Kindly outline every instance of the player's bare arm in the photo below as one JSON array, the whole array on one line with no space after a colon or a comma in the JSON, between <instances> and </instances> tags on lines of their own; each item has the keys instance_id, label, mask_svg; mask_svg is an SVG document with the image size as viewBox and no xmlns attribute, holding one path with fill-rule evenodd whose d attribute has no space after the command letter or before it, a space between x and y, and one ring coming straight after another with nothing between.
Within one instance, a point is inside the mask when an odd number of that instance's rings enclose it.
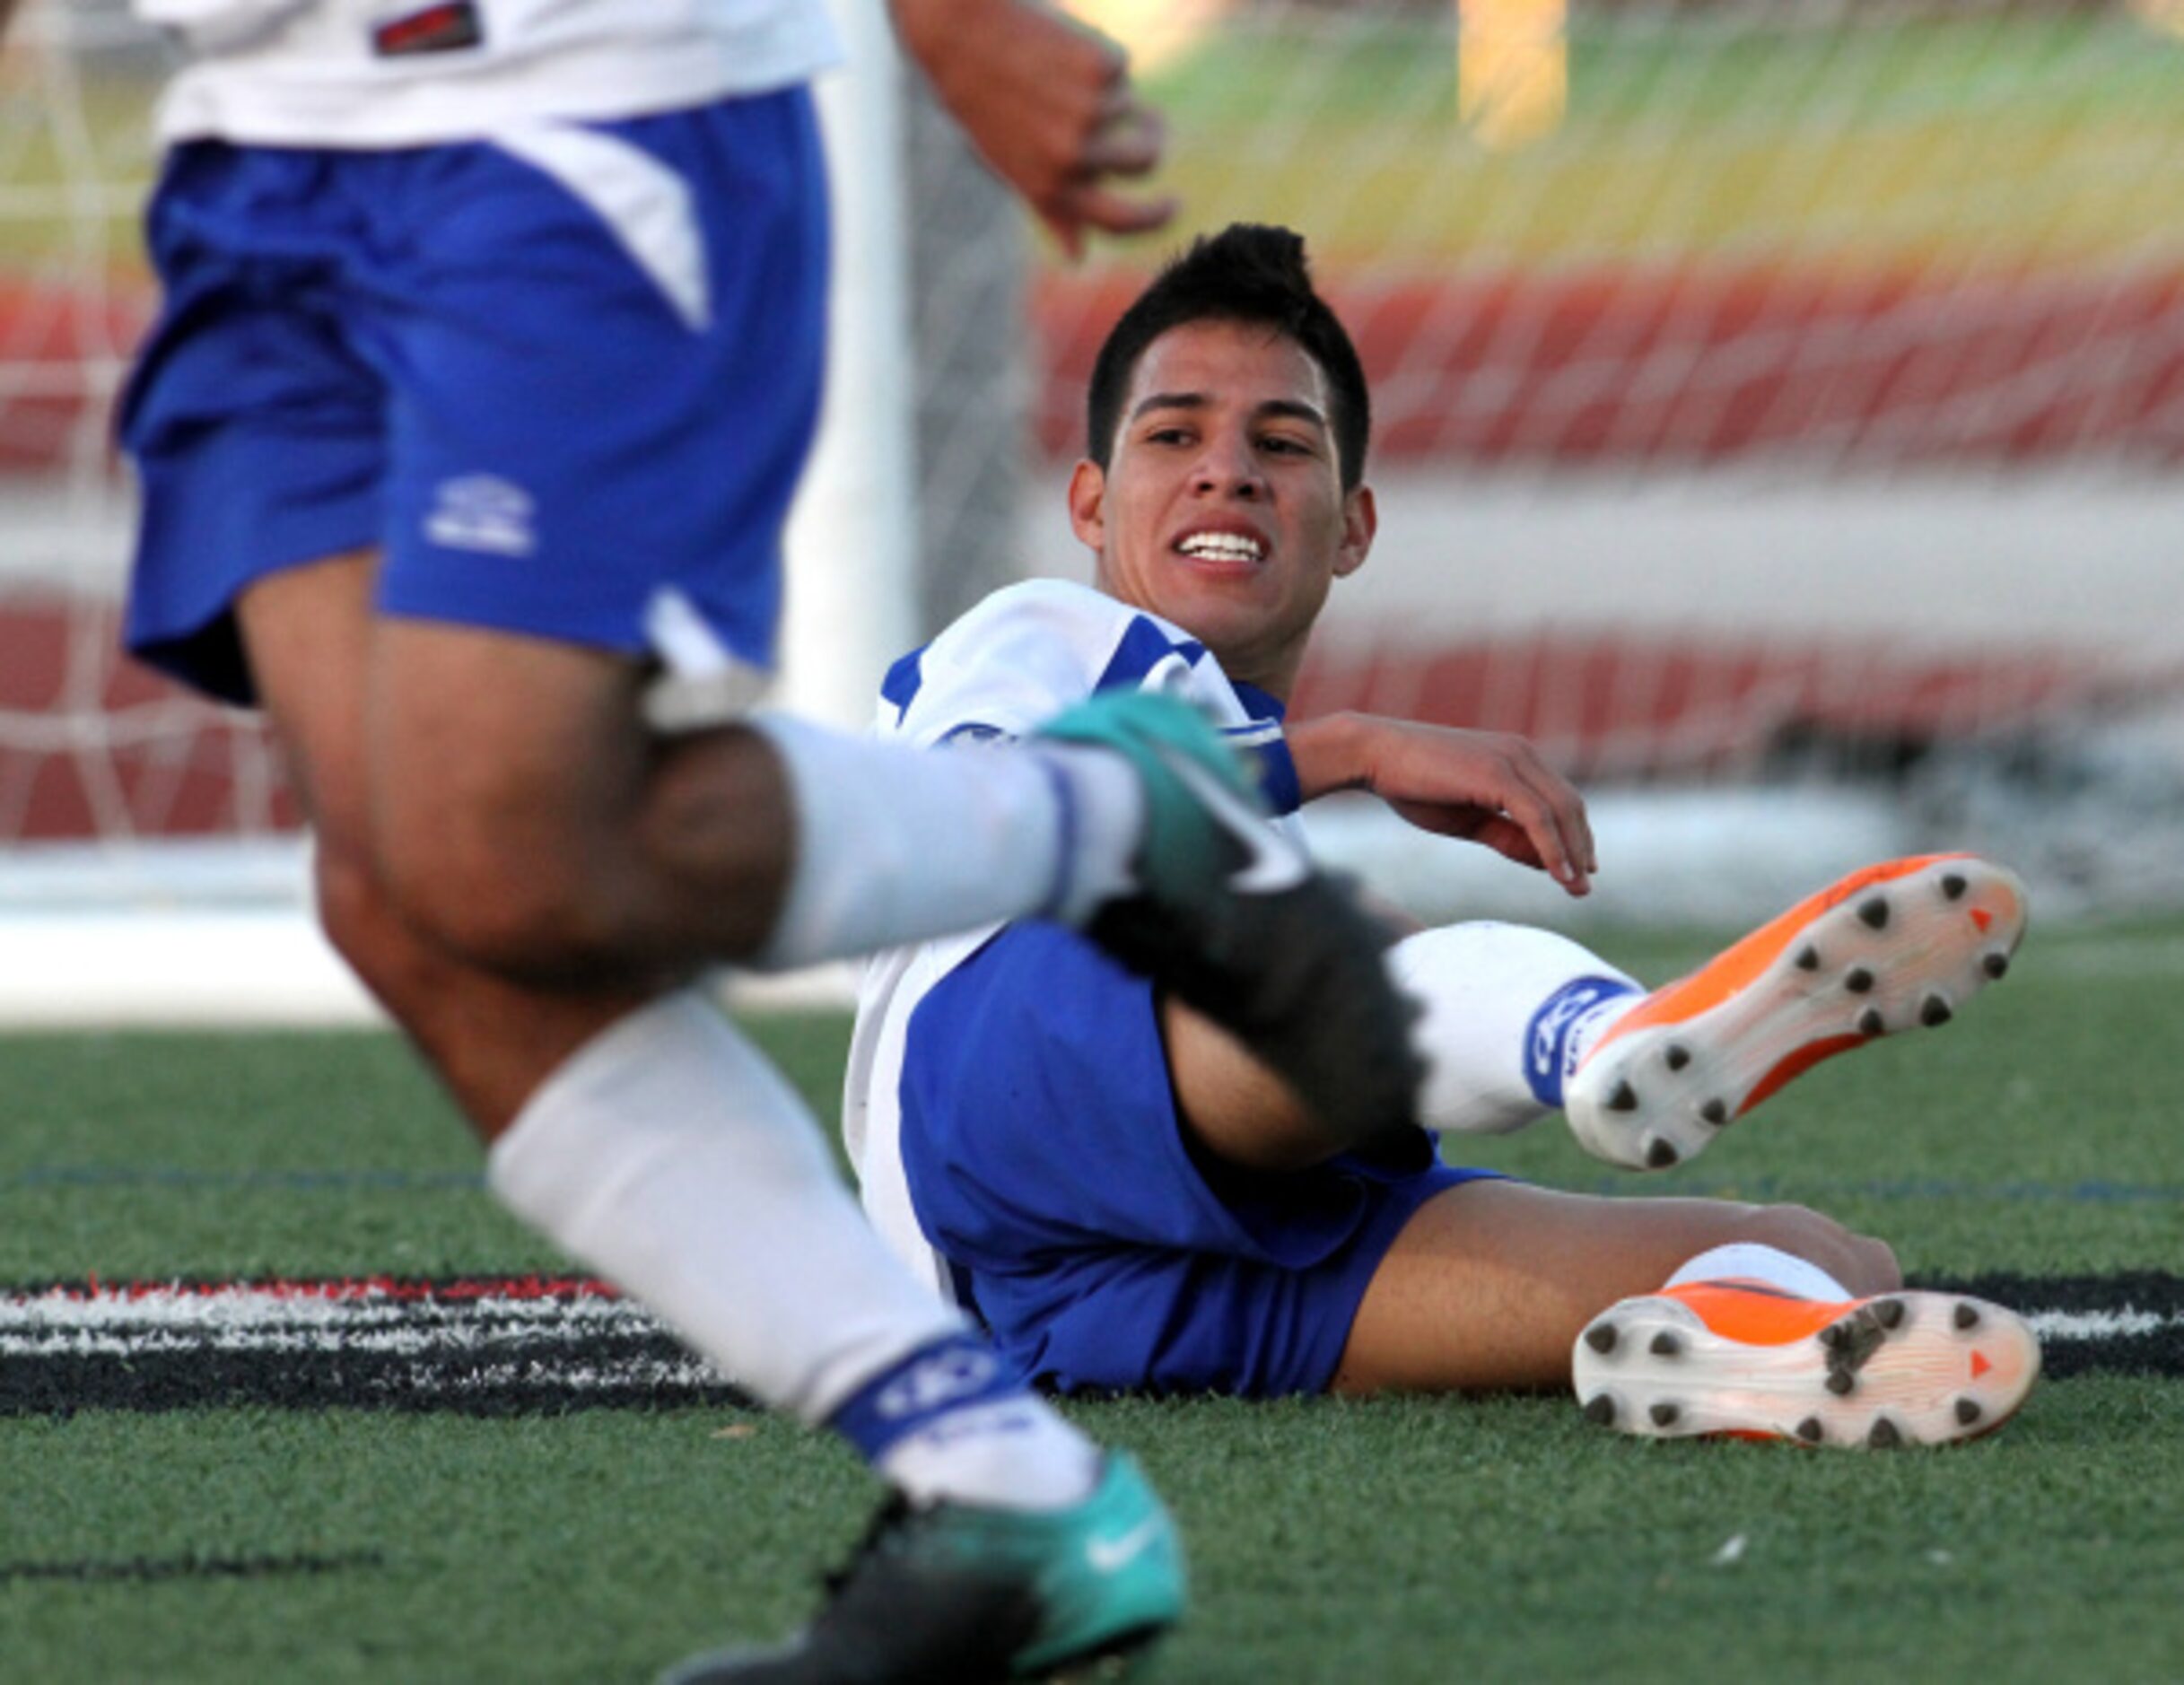
<instances>
[{"instance_id":1,"label":"player's bare arm","mask_svg":"<svg viewBox=\"0 0 2184 1685\"><path fill-rule=\"evenodd\" d=\"M1588 894L1597 858L1583 798L1524 738L1507 734L1432 726L1344 712L1293 723L1286 734L1305 801L1347 789L1376 793L1411 824L1438 834L1480 842L1509 859L1550 872L1573 897ZM1162 1003L1162 1035L1179 1113L1204 1148L1227 1162L1258 1171L1292 1171L1326 1161L1343 1146L1275 1075L1220 1028L1171 999Z\"/></svg>"},{"instance_id":2,"label":"player's bare arm","mask_svg":"<svg viewBox=\"0 0 2184 1685\"><path fill-rule=\"evenodd\" d=\"M1176 209L1174 199L1117 189L1114 180L1144 177L1158 164L1165 139L1160 118L1129 85L1126 56L1118 46L1087 28L1026 0L892 0L892 13L901 41L930 77L938 96L993 170L1030 205L1072 259L1081 255L1088 231L1142 234L1165 226Z\"/></svg>"},{"instance_id":3,"label":"player's bare arm","mask_svg":"<svg viewBox=\"0 0 2184 1685\"><path fill-rule=\"evenodd\" d=\"M1343 789L1367 790L1379 797L1409 823L1433 833L1481 843L1515 861L1546 870L1573 896L1586 895L1599 865L1583 798L1525 739L1510 734L1447 728L1356 713L1339 713L1292 724L1286 733L1305 801Z\"/></svg>"}]
</instances>

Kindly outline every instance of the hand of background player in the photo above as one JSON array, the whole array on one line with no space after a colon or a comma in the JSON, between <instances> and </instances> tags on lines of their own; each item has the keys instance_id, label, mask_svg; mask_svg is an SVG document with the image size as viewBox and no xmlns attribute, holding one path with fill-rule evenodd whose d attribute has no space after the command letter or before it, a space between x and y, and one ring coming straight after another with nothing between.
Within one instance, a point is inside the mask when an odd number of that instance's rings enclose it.
<instances>
[{"instance_id":1,"label":"hand of background player","mask_svg":"<svg viewBox=\"0 0 2184 1685\"><path fill-rule=\"evenodd\" d=\"M1140 100L1128 82L1126 56L1118 46L1088 29L1026 0L891 0L899 39L929 75L938 96L993 170L1028 203L1072 259L1081 257L1088 230L1132 234L1165 226L1176 208L1175 200L1116 191L1112 180L1148 175L1160 161L1165 128L1158 113Z\"/></svg>"},{"instance_id":2,"label":"hand of background player","mask_svg":"<svg viewBox=\"0 0 2184 1685\"><path fill-rule=\"evenodd\" d=\"M1338 714L1297 723L1286 733L1306 799L1341 790L1369 790L1411 824L1436 834L1476 842L1521 863L1545 869L1574 897L1586 895L1598 863L1583 799L1572 785L1546 764L1528 741L1514 735L1439 727L1361 714Z\"/></svg>"}]
</instances>

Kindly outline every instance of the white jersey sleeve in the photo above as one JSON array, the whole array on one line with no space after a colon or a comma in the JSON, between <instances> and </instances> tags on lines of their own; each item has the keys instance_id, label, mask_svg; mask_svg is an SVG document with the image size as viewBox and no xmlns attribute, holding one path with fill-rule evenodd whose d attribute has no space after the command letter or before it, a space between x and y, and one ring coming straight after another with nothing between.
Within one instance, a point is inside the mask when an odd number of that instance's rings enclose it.
<instances>
[{"instance_id":1,"label":"white jersey sleeve","mask_svg":"<svg viewBox=\"0 0 2184 1685\"><path fill-rule=\"evenodd\" d=\"M806 81L839 57L838 42L820 0L133 0L139 16L167 30L189 56L162 100L157 125L163 141L215 137L243 144L370 149L486 138L538 121L609 121L778 90Z\"/></svg>"},{"instance_id":2,"label":"white jersey sleeve","mask_svg":"<svg viewBox=\"0 0 2184 1685\"><path fill-rule=\"evenodd\" d=\"M1128 680L1144 688L1186 694L1191 687L1192 643L1186 635L1089 588L1053 581L1035 581L1006 589L985 598L930 644L895 667L883 696L878 727L881 734L901 737L924 746L948 740L1022 737L1058 712L1112 683L1119 650L1139 622L1157 628L1169 647L1149 650Z\"/></svg>"}]
</instances>

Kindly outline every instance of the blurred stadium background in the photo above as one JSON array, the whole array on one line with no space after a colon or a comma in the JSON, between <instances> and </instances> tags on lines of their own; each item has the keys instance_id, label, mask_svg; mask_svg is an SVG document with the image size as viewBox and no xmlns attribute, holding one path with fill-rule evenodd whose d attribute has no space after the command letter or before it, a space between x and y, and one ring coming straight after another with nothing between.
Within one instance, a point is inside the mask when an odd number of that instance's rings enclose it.
<instances>
[{"instance_id":1,"label":"blurred stadium background","mask_svg":"<svg viewBox=\"0 0 2184 1685\"><path fill-rule=\"evenodd\" d=\"M1166 184L1186 205L1173 238L1062 266L966 155L907 74L863 43L843 146L846 309L828 451L795 533L790 698L854 721L885 660L996 585L1032 573L1085 576L1060 511L1085 371L1104 329L1165 250L1235 218L1301 229L1375 376L1383 536L1371 565L1340 592L1297 699L1303 712L1352 706L1528 733L1594 795L1605 870L1587 921L1727 922L1756 914L1873 854L1938 845L1981 846L2026 870L2047 916L2124 919L2184 902L2184 3L2100 0L1081 0L1076 9L1129 44L1171 127ZM179 695L115 653L130 495L108 441L111 404L152 301L135 225L151 162L145 117L164 60L118 0L28 0L0 65L0 1018L343 1018L362 1009L302 918L302 851L278 767L253 721ZM1335 810L1323 840L1420 912L1570 919L1552 891L1482 860Z\"/></svg>"}]
</instances>

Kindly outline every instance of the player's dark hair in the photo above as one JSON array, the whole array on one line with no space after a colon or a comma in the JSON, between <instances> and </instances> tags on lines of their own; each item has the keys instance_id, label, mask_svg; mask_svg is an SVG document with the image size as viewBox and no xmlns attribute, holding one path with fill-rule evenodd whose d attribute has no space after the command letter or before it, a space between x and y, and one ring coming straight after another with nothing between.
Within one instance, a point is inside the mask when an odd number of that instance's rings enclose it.
<instances>
[{"instance_id":1,"label":"player's dark hair","mask_svg":"<svg viewBox=\"0 0 2184 1685\"><path fill-rule=\"evenodd\" d=\"M1166 266L1114 327L1098 353L1088 388L1087 405L1088 455L1105 471L1110 463L1121 411L1140 356L1157 337L1176 327L1203 319L1262 324L1295 340L1320 365L1330 388L1332 427L1343 489L1352 490L1361 482L1370 433L1369 396L1361 364L1346 329L1312 285L1301 235L1283 227L1235 223L1211 237L1202 237Z\"/></svg>"}]
</instances>

